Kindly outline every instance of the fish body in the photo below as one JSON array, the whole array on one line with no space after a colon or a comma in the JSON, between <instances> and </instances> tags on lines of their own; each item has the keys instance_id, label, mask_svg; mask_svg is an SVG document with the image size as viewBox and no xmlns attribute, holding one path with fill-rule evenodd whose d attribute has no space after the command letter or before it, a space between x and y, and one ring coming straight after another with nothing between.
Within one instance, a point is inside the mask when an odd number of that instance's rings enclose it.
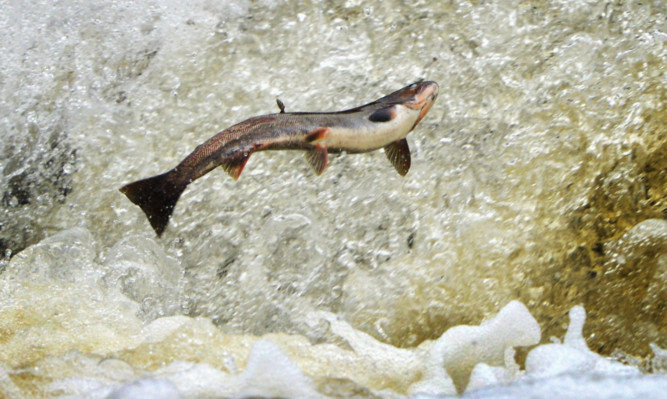
<instances>
[{"instance_id":1,"label":"fish body","mask_svg":"<svg viewBox=\"0 0 667 399\"><path fill-rule=\"evenodd\" d=\"M278 99L279 113L253 117L223 130L199 146L178 165L173 169L160 175L130 183L120 189L131 201L141 207L159 237L164 231L177 201L188 184L220 166L234 179L238 179L251 154L258 151L275 150L300 150L305 151L307 161L319 176L328 165L328 153L344 152L355 153L366 152L384 148L387 157L401 175L405 175L410 167L410 152L405 138L429 111L438 95L438 84L431 81L419 81L370 103L354 108L337 112L284 112L284 105Z\"/></svg>"}]
</instances>

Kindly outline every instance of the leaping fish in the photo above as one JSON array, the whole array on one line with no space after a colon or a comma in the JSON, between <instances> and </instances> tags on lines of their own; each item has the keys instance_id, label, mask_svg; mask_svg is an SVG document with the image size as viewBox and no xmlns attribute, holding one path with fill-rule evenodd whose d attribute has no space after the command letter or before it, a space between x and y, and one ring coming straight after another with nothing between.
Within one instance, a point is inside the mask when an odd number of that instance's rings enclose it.
<instances>
[{"instance_id":1,"label":"leaping fish","mask_svg":"<svg viewBox=\"0 0 667 399\"><path fill-rule=\"evenodd\" d=\"M408 172L411 163L410 152L406 137L430 110L438 94L439 87L436 82L421 80L372 102L358 107L336 112L284 112L283 102L277 100L281 112L253 117L230 127L218 133L199 146L178 165L166 173L127 184L120 189L132 202L141 207L159 238L164 232L177 201L187 186L220 165L234 180L238 179L251 154L258 151L275 150L304 150L306 159L317 175L321 174L328 165L328 153L362 153L384 148L385 155L402 177Z\"/></svg>"}]
</instances>

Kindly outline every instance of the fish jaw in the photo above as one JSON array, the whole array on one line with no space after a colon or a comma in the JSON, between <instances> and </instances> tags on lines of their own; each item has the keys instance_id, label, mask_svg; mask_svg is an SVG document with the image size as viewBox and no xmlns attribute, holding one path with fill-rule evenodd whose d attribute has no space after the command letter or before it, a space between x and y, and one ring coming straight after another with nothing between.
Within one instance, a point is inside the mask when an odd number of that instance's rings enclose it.
<instances>
[{"instance_id":1,"label":"fish jaw","mask_svg":"<svg viewBox=\"0 0 667 399\"><path fill-rule=\"evenodd\" d=\"M433 81L426 81L420 83L415 93L411 99L403 104L405 106L412 109L416 109L420 110L419 114L411 130L418 124L429 111L433 105L439 93L439 85Z\"/></svg>"}]
</instances>

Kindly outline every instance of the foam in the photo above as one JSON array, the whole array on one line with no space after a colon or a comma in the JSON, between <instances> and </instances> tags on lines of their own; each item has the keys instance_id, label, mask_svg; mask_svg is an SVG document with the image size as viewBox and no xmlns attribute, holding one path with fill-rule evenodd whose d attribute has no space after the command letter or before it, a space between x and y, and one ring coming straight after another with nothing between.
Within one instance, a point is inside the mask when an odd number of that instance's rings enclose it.
<instances>
[{"instance_id":1,"label":"foam","mask_svg":"<svg viewBox=\"0 0 667 399\"><path fill-rule=\"evenodd\" d=\"M575 306L569 312L570 324L562 344L555 343L539 346L531 351L526 360L526 368L527 376L534 378L551 377L566 373L580 373L612 375L637 375L641 373L637 369L603 357L589 350L583 337L583 328L585 320L585 312L582 306Z\"/></svg>"},{"instance_id":2,"label":"foam","mask_svg":"<svg viewBox=\"0 0 667 399\"><path fill-rule=\"evenodd\" d=\"M174 384L167 380L149 378L135 381L131 383L122 386L116 389L107 396L108 399L140 399L149 398L172 399L178 399L182 397L180 393Z\"/></svg>"},{"instance_id":3,"label":"foam","mask_svg":"<svg viewBox=\"0 0 667 399\"><path fill-rule=\"evenodd\" d=\"M277 345L265 340L258 340L252 347L245 370L240 375L239 396L260 396L269 397L273 396L284 397L297 397L318 398L323 396L315 391L309 378L305 377L303 373L285 354Z\"/></svg>"},{"instance_id":4,"label":"foam","mask_svg":"<svg viewBox=\"0 0 667 399\"><path fill-rule=\"evenodd\" d=\"M453 394L452 386L447 381L450 375L455 385L461 389L467 385L469 376L475 365L479 363L484 363L491 366L504 366L506 371L513 373L519 370L511 356L507 356L513 347L536 345L540 340L540 328L525 306L519 302L512 301L500 310L497 316L477 326L460 326L452 328L443 334L425 354L426 375L423 380L411 386L409 393L448 394ZM496 374L490 369L476 371L475 376L480 378L480 382L474 381L473 386L484 385L481 380Z\"/></svg>"},{"instance_id":5,"label":"foam","mask_svg":"<svg viewBox=\"0 0 667 399\"><path fill-rule=\"evenodd\" d=\"M522 380L508 386L497 386L464 394L461 398L500 399L525 398L557 398L606 399L662 399L667 389L667 378L657 375L627 376L578 374L574 373L568 373L549 378L534 380Z\"/></svg>"},{"instance_id":6,"label":"foam","mask_svg":"<svg viewBox=\"0 0 667 399\"><path fill-rule=\"evenodd\" d=\"M650 386L664 384L664 376L646 377L638 369L603 357L589 350L582 334L586 316L582 306L570 309L570 325L561 343L539 345L528 354L525 372L514 361L515 347L536 345L540 339L540 327L523 304L512 300L493 317L477 326L458 326L451 328L434 341L427 341L415 348L397 348L356 329L337 314L319 311L309 315L313 327L324 321L333 336L339 337L339 344L313 344L300 335L272 334L261 336L225 334L207 318L195 318L179 315L142 320L139 305L108 282L109 268L127 268L126 256L113 253L100 263L95 255L95 242L85 229L75 228L55 235L15 257L0 277L0 292L6 295L0 315L4 323L14 331L3 344L2 393L16 398L23 388L13 382L16 367L21 367L26 375L49 382L42 392L63 395L97 397L140 396L152 391L170 397L252 396L265 397L323 397L321 386L337 387L384 397L451 395L464 391L473 397L492 397L510 392L540 392L545 387L581 393L580 385L596 390L596 381L624 380L638 392L644 389L643 380ZM139 249L155 253L143 259L166 259L164 253L149 240L142 245L140 239L134 245L117 247L133 251ZM155 267L137 267L137 279L155 278ZM664 350L654 345L657 362L664 361ZM604 385L600 390L603 396L607 389Z\"/></svg>"}]
</instances>

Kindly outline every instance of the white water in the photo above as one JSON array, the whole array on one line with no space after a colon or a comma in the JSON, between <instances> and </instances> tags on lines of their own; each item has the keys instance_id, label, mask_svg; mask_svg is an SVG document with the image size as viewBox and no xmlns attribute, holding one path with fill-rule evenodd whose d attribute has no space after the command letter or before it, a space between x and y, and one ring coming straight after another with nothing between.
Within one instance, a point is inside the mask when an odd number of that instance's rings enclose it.
<instances>
[{"instance_id":1,"label":"white water","mask_svg":"<svg viewBox=\"0 0 667 399\"><path fill-rule=\"evenodd\" d=\"M665 6L662 2L589 4L577 2L431 2L427 3L201 2L99 2L95 4L35 2L0 3L1 53L1 243L9 249L40 242L1 264L0 275L0 392L7 397L83 396L142 397L142 389L174 396L397 396L471 391L470 396L501 397L528 393L549 397L551 390L595 396L649 397L664 388L665 328L658 309L664 294L667 238L660 170L665 161ZM250 116L275 111L278 95L290 111L337 110L370 101L421 77L440 82L437 104L409 137L413 166L406 178L399 177L380 152L333 158L323 176L315 178L299 152L254 155L237 183L218 170L192 185L181 198L165 237L156 239L143 214L117 191L122 184L168 170L214 132ZM581 343L582 309L574 308L575 325L568 323L566 312L582 302L591 315L583 336L597 347L648 357L659 374L649 376L594 354ZM564 345L533 348L521 372L511 349L561 336L570 324ZM601 261L578 255L596 247L602 245Z\"/></svg>"}]
</instances>

